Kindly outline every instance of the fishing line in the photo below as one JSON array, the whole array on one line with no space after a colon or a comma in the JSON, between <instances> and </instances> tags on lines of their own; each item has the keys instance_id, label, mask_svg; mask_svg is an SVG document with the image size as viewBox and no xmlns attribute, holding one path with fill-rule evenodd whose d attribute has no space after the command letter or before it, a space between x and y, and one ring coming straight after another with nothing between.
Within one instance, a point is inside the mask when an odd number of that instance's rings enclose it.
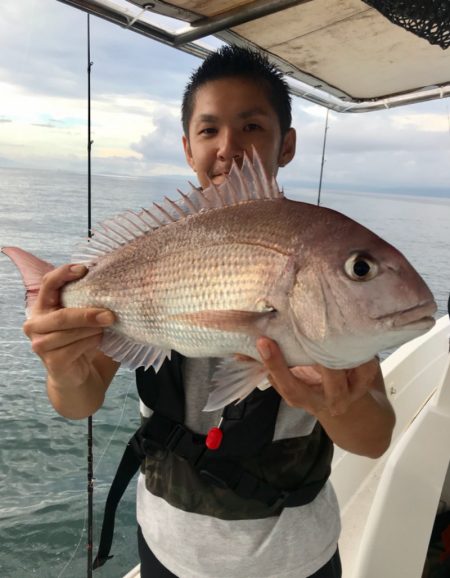
<instances>
[{"instance_id":1,"label":"fishing line","mask_svg":"<svg viewBox=\"0 0 450 578\"><path fill-rule=\"evenodd\" d=\"M449 135L450 137L450 115L448 102L450 97L447 97L446 102L447 117L448 123Z\"/></svg>"},{"instance_id":2,"label":"fishing line","mask_svg":"<svg viewBox=\"0 0 450 578\"><path fill-rule=\"evenodd\" d=\"M132 380L130 380L126 392L120 416L116 426L109 439L100 457L97 462L93 472L94 479L95 479L95 475L101 464L106 453L115 437L116 434L123 420L130 391L132 384ZM80 538L71 556L57 577L58 578L62 578L67 569L73 561L81 545L87 527L88 511L86 507L84 516L83 525L81 531Z\"/></svg>"},{"instance_id":3,"label":"fishing line","mask_svg":"<svg viewBox=\"0 0 450 578\"><path fill-rule=\"evenodd\" d=\"M64 574L66 570L73 561L77 553L83 539L83 535L86 529L87 515L87 510L86 508L83 522L83 526L81 532L80 538L71 556L59 574L57 578L61 578Z\"/></svg>"}]
</instances>

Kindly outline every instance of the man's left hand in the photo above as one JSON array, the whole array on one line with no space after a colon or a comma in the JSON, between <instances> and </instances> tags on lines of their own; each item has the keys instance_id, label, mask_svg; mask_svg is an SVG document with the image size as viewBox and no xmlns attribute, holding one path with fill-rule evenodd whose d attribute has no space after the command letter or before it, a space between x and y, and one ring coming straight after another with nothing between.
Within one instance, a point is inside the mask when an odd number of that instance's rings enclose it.
<instances>
[{"instance_id":1,"label":"man's left hand","mask_svg":"<svg viewBox=\"0 0 450 578\"><path fill-rule=\"evenodd\" d=\"M329 369L319 365L289 368L279 347L275 342L265 337L260 337L257 342L257 347L265 366L269 372L272 385L279 393L289 406L302 408L319 418L324 411L333 416L341 415L346 412L352 403L362 397L375 386L376 379L379 374L379 363L377 359L371 360L355 368L338 370Z\"/></svg>"}]
</instances>

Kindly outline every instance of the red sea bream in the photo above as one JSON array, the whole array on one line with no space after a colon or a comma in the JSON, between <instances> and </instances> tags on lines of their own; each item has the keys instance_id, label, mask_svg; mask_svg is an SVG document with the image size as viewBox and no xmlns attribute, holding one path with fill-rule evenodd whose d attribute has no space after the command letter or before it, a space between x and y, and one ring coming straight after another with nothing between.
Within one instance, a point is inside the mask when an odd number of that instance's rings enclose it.
<instances>
[{"instance_id":1,"label":"red sea bream","mask_svg":"<svg viewBox=\"0 0 450 578\"><path fill-rule=\"evenodd\" d=\"M124 213L98 227L73 261L85 264L89 270L85 277L64 287L61 300L65 307L103 307L113 310L117 320L113 327L105 331L101 350L130 369L152 365L157 369L173 349L188 357L227 357L216 375L216 385L206 409L215 409L245 396L253 389L268 382L260 361L235 360L234 353L259 359L255 344L257 337L264 335L278 342L290 367L318 363L331 368L350 368L369 360L380 350L401 344L427 331L434 323L432 316L436 309L432 294L423 280L400 252L360 224L333 210L287 199L279 190L274 179L268 180L255 153L253 163L246 157L240 170L235 164L225 182L202 191L197 189L175 201L166 200L148 210ZM46 272L50 266L18 248L2 249L19 267L28 289L36 286L36 271Z\"/></svg>"}]
</instances>

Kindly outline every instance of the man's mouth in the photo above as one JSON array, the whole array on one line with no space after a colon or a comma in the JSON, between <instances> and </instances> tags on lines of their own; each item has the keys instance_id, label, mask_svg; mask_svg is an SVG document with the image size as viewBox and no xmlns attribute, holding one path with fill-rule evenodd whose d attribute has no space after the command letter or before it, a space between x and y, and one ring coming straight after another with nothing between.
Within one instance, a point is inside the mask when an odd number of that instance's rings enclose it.
<instances>
[{"instance_id":1,"label":"man's mouth","mask_svg":"<svg viewBox=\"0 0 450 578\"><path fill-rule=\"evenodd\" d=\"M213 174L211 178L211 181L215 184L221 184L226 178L228 174L228 171L224 171L222 172L218 172Z\"/></svg>"},{"instance_id":2,"label":"man's mouth","mask_svg":"<svg viewBox=\"0 0 450 578\"><path fill-rule=\"evenodd\" d=\"M229 174L233 167L235 163L240 169L243 162L234 160L232 164L226 167L215 168L211 172L210 177L211 181L215 184L219 184L223 182Z\"/></svg>"}]
</instances>

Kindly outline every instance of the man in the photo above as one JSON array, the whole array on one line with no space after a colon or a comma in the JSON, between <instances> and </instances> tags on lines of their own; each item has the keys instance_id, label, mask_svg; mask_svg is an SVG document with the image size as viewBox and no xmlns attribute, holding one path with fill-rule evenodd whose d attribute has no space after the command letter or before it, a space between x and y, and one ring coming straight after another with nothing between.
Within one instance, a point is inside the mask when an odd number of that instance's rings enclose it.
<instances>
[{"instance_id":1,"label":"man","mask_svg":"<svg viewBox=\"0 0 450 578\"><path fill-rule=\"evenodd\" d=\"M229 412L202 412L216 360L177 358L156 376L151 372L137 371L139 391L147 405L142 404L142 414L154 430L149 439L154 450L149 450L138 482L137 509L142 577L177 576L181 578L308 578L335 578L341 576L337 543L340 529L337 501L328 480L332 441L348 451L378 458L389 445L395 418L386 396L377 359L351 370L331 370L321 367L289 370L276 343L260 336L256 346L270 374L273 389L255 393ZM193 75L183 98L183 145L186 158L203 188L223 181L234 159L238 164L256 148L268 175L290 162L295 154L295 132L291 125L290 97L281 73L254 52L227 46L208 58ZM96 412L119 365L98 351L103 328L115 322L112 312L96 309L60 309L58 292L65 283L85 274L84 266L63 266L46 275L31 317L23 327L48 370L48 395L55 409L66 418L79 419ZM190 459L200 440L223 418L231 437L217 453L201 448L201 453ZM182 432L187 444L183 455L173 445L173 431ZM159 440L159 423L166 424L169 417L170 443Z\"/></svg>"}]
</instances>

